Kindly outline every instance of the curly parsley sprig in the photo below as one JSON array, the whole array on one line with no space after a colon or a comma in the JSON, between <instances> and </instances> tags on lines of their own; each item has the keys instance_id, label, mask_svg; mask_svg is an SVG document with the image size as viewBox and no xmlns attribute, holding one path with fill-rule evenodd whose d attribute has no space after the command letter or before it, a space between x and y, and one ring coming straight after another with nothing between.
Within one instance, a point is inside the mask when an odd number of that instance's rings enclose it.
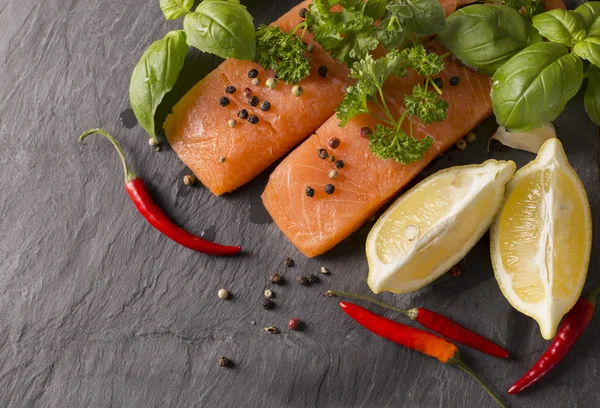
<instances>
[{"instance_id":1,"label":"curly parsley sprig","mask_svg":"<svg viewBox=\"0 0 600 408\"><path fill-rule=\"evenodd\" d=\"M432 76L437 75L445 67L442 58L435 53L427 53L423 45L416 45L402 51L394 50L390 51L384 56L375 60L368 54L353 64L350 76L358 81L349 89L342 103L337 107L337 115L341 122L339 126L344 126L351 119L360 113L368 113L380 120L385 125L377 125L369 141L370 148L375 155L384 159L390 158L405 164L419 160L431 145L434 140L429 136L419 140L413 136L411 117L416 117L424 124L442 121L447 117L448 102L439 97L441 91L432 80ZM386 80L393 76L404 77L411 68L425 77L425 85L418 84L414 86L412 94L404 97L406 108L400 118L396 119L389 108L384 96L383 87ZM402 129L402 125L407 117L410 125L408 134ZM381 113L374 112L369 108L370 103L376 106ZM430 84L434 89L429 90Z\"/></svg>"}]
</instances>

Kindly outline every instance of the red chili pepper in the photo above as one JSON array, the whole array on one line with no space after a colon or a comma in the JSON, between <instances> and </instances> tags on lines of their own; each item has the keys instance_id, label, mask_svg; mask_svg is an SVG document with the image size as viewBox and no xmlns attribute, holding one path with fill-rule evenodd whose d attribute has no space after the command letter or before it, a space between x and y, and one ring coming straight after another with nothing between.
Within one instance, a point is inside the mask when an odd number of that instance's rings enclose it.
<instances>
[{"instance_id":1,"label":"red chili pepper","mask_svg":"<svg viewBox=\"0 0 600 408\"><path fill-rule=\"evenodd\" d=\"M343 311L355 321L373 333L389 340L437 359L443 363L450 363L460 368L467 373L479 383L484 389L500 406L505 408L505 406L495 393L464 363L460 357L458 348L452 343L443 338L428 332L405 325L396 322L375 314L366 309L354 304L346 302L341 302L340 305Z\"/></svg>"},{"instance_id":2,"label":"red chili pepper","mask_svg":"<svg viewBox=\"0 0 600 408\"><path fill-rule=\"evenodd\" d=\"M124 167L125 189L138 210L152 226L168 237L181 245L196 251L212 255L220 255L224 256L233 255L238 253L243 249L239 246L224 246L205 240L190 233L174 224L156 205L153 201L142 179L140 178L132 171L127 162L122 148L116 139L107 132L101 129L92 129L83 133L78 139L81 140L93 133L97 133L107 138L115 147L120 157Z\"/></svg>"},{"instance_id":3,"label":"red chili pepper","mask_svg":"<svg viewBox=\"0 0 600 408\"><path fill-rule=\"evenodd\" d=\"M451 320L439 314L424 308L400 309L375 299L360 295L342 292L328 291L325 296L337 296L348 297L362 300L402 313L414 321L418 322L427 328L452 340L492 356L502 358L506 358L510 357L510 353L505 349L485 338L463 327Z\"/></svg>"},{"instance_id":4,"label":"red chili pepper","mask_svg":"<svg viewBox=\"0 0 600 408\"><path fill-rule=\"evenodd\" d=\"M579 299L573 308L568 312L560 326L554 339L548 348L530 370L511 386L507 393L511 394L515 394L525 389L539 381L557 365L568 353L582 334L588 325L594 313L596 296L600 290L600 286L598 286L587 295Z\"/></svg>"}]
</instances>

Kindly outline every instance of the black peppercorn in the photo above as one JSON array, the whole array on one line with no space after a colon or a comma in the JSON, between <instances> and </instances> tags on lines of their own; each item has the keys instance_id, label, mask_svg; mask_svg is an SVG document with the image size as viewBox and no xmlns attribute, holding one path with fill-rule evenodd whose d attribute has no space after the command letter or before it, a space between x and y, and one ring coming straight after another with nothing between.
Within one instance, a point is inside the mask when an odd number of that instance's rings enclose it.
<instances>
[{"instance_id":1,"label":"black peppercorn","mask_svg":"<svg viewBox=\"0 0 600 408\"><path fill-rule=\"evenodd\" d=\"M335 190L335 186L334 186L331 184L327 184L324 189L326 194L333 194Z\"/></svg>"},{"instance_id":2,"label":"black peppercorn","mask_svg":"<svg viewBox=\"0 0 600 408\"><path fill-rule=\"evenodd\" d=\"M263 298L262 303L262 307L267 310L271 309L274 307L274 303L268 298Z\"/></svg>"},{"instance_id":3,"label":"black peppercorn","mask_svg":"<svg viewBox=\"0 0 600 408\"><path fill-rule=\"evenodd\" d=\"M222 367L230 367L232 366L232 362L227 357L221 356L218 361L219 366Z\"/></svg>"},{"instance_id":4,"label":"black peppercorn","mask_svg":"<svg viewBox=\"0 0 600 408\"><path fill-rule=\"evenodd\" d=\"M299 284L304 285L308 285L308 278L305 276L298 276L296 279Z\"/></svg>"},{"instance_id":5,"label":"black peppercorn","mask_svg":"<svg viewBox=\"0 0 600 408\"><path fill-rule=\"evenodd\" d=\"M293 267L295 264L294 260L291 258L290 257L286 257L284 261L284 265L287 267Z\"/></svg>"},{"instance_id":6,"label":"black peppercorn","mask_svg":"<svg viewBox=\"0 0 600 408\"><path fill-rule=\"evenodd\" d=\"M251 106L256 107L259 103L259 98L256 96L252 96L248 101L248 102Z\"/></svg>"},{"instance_id":7,"label":"black peppercorn","mask_svg":"<svg viewBox=\"0 0 600 408\"><path fill-rule=\"evenodd\" d=\"M310 284L318 282L318 277L316 275L312 274L308 276L307 280Z\"/></svg>"},{"instance_id":8,"label":"black peppercorn","mask_svg":"<svg viewBox=\"0 0 600 408\"><path fill-rule=\"evenodd\" d=\"M236 92L236 88L233 86L227 86L225 89L225 93L230 94L234 94Z\"/></svg>"},{"instance_id":9,"label":"black peppercorn","mask_svg":"<svg viewBox=\"0 0 600 408\"><path fill-rule=\"evenodd\" d=\"M281 284L283 283L283 279L282 278L279 274L276 273L272 275L271 279L271 283L274 284Z\"/></svg>"},{"instance_id":10,"label":"black peppercorn","mask_svg":"<svg viewBox=\"0 0 600 408\"><path fill-rule=\"evenodd\" d=\"M455 86L457 86L460 82L460 78L457 76L452 76L449 81L450 85Z\"/></svg>"},{"instance_id":11,"label":"black peppercorn","mask_svg":"<svg viewBox=\"0 0 600 408\"><path fill-rule=\"evenodd\" d=\"M341 169L344 167L344 163L343 160L338 160L334 163L336 168Z\"/></svg>"},{"instance_id":12,"label":"black peppercorn","mask_svg":"<svg viewBox=\"0 0 600 408\"><path fill-rule=\"evenodd\" d=\"M328 72L328 68L325 66L321 66L318 68L318 72L320 76L324 78L326 77Z\"/></svg>"},{"instance_id":13,"label":"black peppercorn","mask_svg":"<svg viewBox=\"0 0 600 408\"><path fill-rule=\"evenodd\" d=\"M219 99L219 105L223 107L225 107L230 104L230 99L224 96Z\"/></svg>"},{"instance_id":14,"label":"black peppercorn","mask_svg":"<svg viewBox=\"0 0 600 408\"><path fill-rule=\"evenodd\" d=\"M246 98L250 98L252 95L252 90L249 88L245 88L243 92L243 96Z\"/></svg>"},{"instance_id":15,"label":"black peppercorn","mask_svg":"<svg viewBox=\"0 0 600 408\"><path fill-rule=\"evenodd\" d=\"M328 156L327 150L323 148L320 148L318 152L318 157L321 159L326 159Z\"/></svg>"},{"instance_id":16,"label":"black peppercorn","mask_svg":"<svg viewBox=\"0 0 600 408\"><path fill-rule=\"evenodd\" d=\"M249 115L248 111L245 109L243 109L238 112L238 117L240 117L242 119L247 119Z\"/></svg>"},{"instance_id":17,"label":"black peppercorn","mask_svg":"<svg viewBox=\"0 0 600 408\"><path fill-rule=\"evenodd\" d=\"M253 69L248 72L248 77L251 78L256 78L258 75L258 71L255 69Z\"/></svg>"},{"instance_id":18,"label":"black peppercorn","mask_svg":"<svg viewBox=\"0 0 600 408\"><path fill-rule=\"evenodd\" d=\"M313 188L309 187L307 187L306 190L306 195L309 197L313 197L315 192Z\"/></svg>"},{"instance_id":19,"label":"black peppercorn","mask_svg":"<svg viewBox=\"0 0 600 408\"><path fill-rule=\"evenodd\" d=\"M335 149L340 146L340 142L339 138L335 137L333 137L328 141L328 145L331 149Z\"/></svg>"},{"instance_id":20,"label":"black peppercorn","mask_svg":"<svg viewBox=\"0 0 600 408\"><path fill-rule=\"evenodd\" d=\"M435 78L434 81L435 85L439 88L443 88L443 80L440 78Z\"/></svg>"},{"instance_id":21,"label":"black peppercorn","mask_svg":"<svg viewBox=\"0 0 600 408\"><path fill-rule=\"evenodd\" d=\"M309 11L305 8L301 8L303 9L300 9L298 13L300 17L304 19L305 17L306 19L306 13Z\"/></svg>"},{"instance_id":22,"label":"black peppercorn","mask_svg":"<svg viewBox=\"0 0 600 408\"><path fill-rule=\"evenodd\" d=\"M269 111L271 107L271 106L270 102L266 101L264 101L260 103L260 109L263 111Z\"/></svg>"},{"instance_id":23,"label":"black peppercorn","mask_svg":"<svg viewBox=\"0 0 600 408\"><path fill-rule=\"evenodd\" d=\"M259 118L255 115L250 115L250 117L248 119L249 122L254 125L258 123L259 122Z\"/></svg>"},{"instance_id":24,"label":"black peppercorn","mask_svg":"<svg viewBox=\"0 0 600 408\"><path fill-rule=\"evenodd\" d=\"M372 134L372 130L368 127L362 127L361 130L361 137L365 138L369 138Z\"/></svg>"}]
</instances>

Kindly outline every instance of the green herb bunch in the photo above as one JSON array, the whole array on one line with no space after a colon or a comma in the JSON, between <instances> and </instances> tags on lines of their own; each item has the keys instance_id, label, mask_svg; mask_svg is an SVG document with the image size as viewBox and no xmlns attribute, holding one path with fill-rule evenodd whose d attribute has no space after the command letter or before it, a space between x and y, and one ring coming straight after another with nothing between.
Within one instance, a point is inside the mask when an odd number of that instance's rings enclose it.
<instances>
[{"instance_id":1,"label":"green herb bunch","mask_svg":"<svg viewBox=\"0 0 600 408\"><path fill-rule=\"evenodd\" d=\"M567 103L581 88L584 78L589 78L584 100L586 112L596 124L600 125L600 13L600 2L587 2L573 10L555 9L541 14L538 0L505 0L504 5L473 5L462 8L448 17L446 29L437 35L437 39L466 64L482 73L492 75L493 86L491 95L494 112L499 124L514 132L528 131L552 121L563 111ZM583 60L590 61L589 69L585 74Z\"/></svg>"}]
</instances>

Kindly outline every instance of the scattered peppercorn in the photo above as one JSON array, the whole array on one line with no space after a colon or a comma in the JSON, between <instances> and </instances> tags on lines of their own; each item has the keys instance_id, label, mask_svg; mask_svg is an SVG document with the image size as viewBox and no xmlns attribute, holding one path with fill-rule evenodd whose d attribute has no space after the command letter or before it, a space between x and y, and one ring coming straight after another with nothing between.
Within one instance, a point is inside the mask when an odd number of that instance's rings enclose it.
<instances>
[{"instance_id":1,"label":"scattered peppercorn","mask_svg":"<svg viewBox=\"0 0 600 408\"><path fill-rule=\"evenodd\" d=\"M330 155L328 159L330 162L334 162L335 160L335 156L331 155Z\"/></svg>"},{"instance_id":2,"label":"scattered peppercorn","mask_svg":"<svg viewBox=\"0 0 600 408\"><path fill-rule=\"evenodd\" d=\"M450 85L455 86L457 86L460 82L460 78L457 76L452 76L449 81Z\"/></svg>"},{"instance_id":3,"label":"scattered peppercorn","mask_svg":"<svg viewBox=\"0 0 600 408\"><path fill-rule=\"evenodd\" d=\"M229 119L231 120L228 120L228 126L231 128L235 128L237 124L237 121L233 119Z\"/></svg>"},{"instance_id":4,"label":"scattered peppercorn","mask_svg":"<svg viewBox=\"0 0 600 408\"><path fill-rule=\"evenodd\" d=\"M335 190L335 186L334 186L331 184L327 184L324 189L326 194L333 194Z\"/></svg>"},{"instance_id":5,"label":"scattered peppercorn","mask_svg":"<svg viewBox=\"0 0 600 408\"><path fill-rule=\"evenodd\" d=\"M275 89L277 86L278 81L277 80L273 78L268 78L266 82L266 86L271 89Z\"/></svg>"},{"instance_id":6,"label":"scattered peppercorn","mask_svg":"<svg viewBox=\"0 0 600 408\"><path fill-rule=\"evenodd\" d=\"M192 175L185 175L183 178L183 182L185 186L193 185L195 182L195 177Z\"/></svg>"},{"instance_id":7,"label":"scattered peppercorn","mask_svg":"<svg viewBox=\"0 0 600 408\"><path fill-rule=\"evenodd\" d=\"M320 148L318 151L318 157L321 159L326 159L328 156L327 150L323 148Z\"/></svg>"},{"instance_id":8,"label":"scattered peppercorn","mask_svg":"<svg viewBox=\"0 0 600 408\"><path fill-rule=\"evenodd\" d=\"M162 151L161 150L161 149L160 145L158 145L154 148L156 152Z\"/></svg>"},{"instance_id":9,"label":"scattered peppercorn","mask_svg":"<svg viewBox=\"0 0 600 408\"><path fill-rule=\"evenodd\" d=\"M293 318L289 320L288 324L288 328L294 331L298 330L299 329L301 325L301 321L297 318Z\"/></svg>"},{"instance_id":10,"label":"scattered peppercorn","mask_svg":"<svg viewBox=\"0 0 600 408\"><path fill-rule=\"evenodd\" d=\"M148 142L151 147L155 147L158 146L158 142L154 139L150 138Z\"/></svg>"},{"instance_id":11,"label":"scattered peppercorn","mask_svg":"<svg viewBox=\"0 0 600 408\"><path fill-rule=\"evenodd\" d=\"M474 143L476 140L476 134L474 132L470 132L465 138L466 142L469 143Z\"/></svg>"},{"instance_id":12,"label":"scattered peppercorn","mask_svg":"<svg viewBox=\"0 0 600 408\"><path fill-rule=\"evenodd\" d=\"M256 78L258 75L258 71L255 69L253 69L248 72L248 77L251 78Z\"/></svg>"},{"instance_id":13,"label":"scattered peppercorn","mask_svg":"<svg viewBox=\"0 0 600 408\"><path fill-rule=\"evenodd\" d=\"M325 66L319 66L318 70L318 74L322 77L324 78L326 77L328 72L328 68Z\"/></svg>"},{"instance_id":14,"label":"scattered peppercorn","mask_svg":"<svg viewBox=\"0 0 600 408\"><path fill-rule=\"evenodd\" d=\"M435 78L434 81L435 85L439 88L443 88L443 80L440 78Z\"/></svg>"},{"instance_id":15,"label":"scattered peppercorn","mask_svg":"<svg viewBox=\"0 0 600 408\"><path fill-rule=\"evenodd\" d=\"M308 285L308 278L305 276L298 276L296 279L299 284L304 285Z\"/></svg>"},{"instance_id":16,"label":"scattered peppercorn","mask_svg":"<svg viewBox=\"0 0 600 408\"><path fill-rule=\"evenodd\" d=\"M322 266L320 270L322 274L328 274L329 272L329 271L326 267Z\"/></svg>"},{"instance_id":17,"label":"scattered peppercorn","mask_svg":"<svg viewBox=\"0 0 600 408\"><path fill-rule=\"evenodd\" d=\"M460 150L464 150L466 148L467 144L467 143L463 138L456 143L456 147Z\"/></svg>"},{"instance_id":18,"label":"scattered peppercorn","mask_svg":"<svg viewBox=\"0 0 600 408\"><path fill-rule=\"evenodd\" d=\"M275 71L274 73L274 78L277 79L279 78L277 73Z\"/></svg>"},{"instance_id":19,"label":"scattered peppercorn","mask_svg":"<svg viewBox=\"0 0 600 408\"><path fill-rule=\"evenodd\" d=\"M256 78L252 79L252 85L255 86L259 86L260 84L260 80L259 78Z\"/></svg>"},{"instance_id":20,"label":"scattered peppercorn","mask_svg":"<svg viewBox=\"0 0 600 408\"><path fill-rule=\"evenodd\" d=\"M454 277L458 277L462 274L462 270L460 262L459 264L454 265L449 271L448 273L452 276Z\"/></svg>"},{"instance_id":21,"label":"scattered peppercorn","mask_svg":"<svg viewBox=\"0 0 600 408\"><path fill-rule=\"evenodd\" d=\"M335 137L332 137L328 142L328 146L333 149L335 149L340 146L340 142L339 138Z\"/></svg>"},{"instance_id":22,"label":"scattered peppercorn","mask_svg":"<svg viewBox=\"0 0 600 408\"><path fill-rule=\"evenodd\" d=\"M234 94L236 92L236 88L233 86L227 86L225 89L225 93L230 94Z\"/></svg>"},{"instance_id":23,"label":"scattered peppercorn","mask_svg":"<svg viewBox=\"0 0 600 408\"><path fill-rule=\"evenodd\" d=\"M293 96L298 97L300 97L303 93L303 89L301 86L297 85L296 85L292 88L292 92Z\"/></svg>"},{"instance_id":24,"label":"scattered peppercorn","mask_svg":"<svg viewBox=\"0 0 600 408\"><path fill-rule=\"evenodd\" d=\"M270 279L272 284L276 284L278 285L283 283L282 277L278 274L276 273L272 275L271 279Z\"/></svg>"},{"instance_id":25,"label":"scattered peppercorn","mask_svg":"<svg viewBox=\"0 0 600 408\"><path fill-rule=\"evenodd\" d=\"M272 291L273 290L267 289L265 289L264 294L265 297L268 298L272 298L274 295Z\"/></svg>"},{"instance_id":26,"label":"scattered peppercorn","mask_svg":"<svg viewBox=\"0 0 600 408\"><path fill-rule=\"evenodd\" d=\"M218 292L218 297L223 300L228 298L229 296L229 294L227 290L225 289L220 289Z\"/></svg>"},{"instance_id":27,"label":"scattered peppercorn","mask_svg":"<svg viewBox=\"0 0 600 408\"><path fill-rule=\"evenodd\" d=\"M276 327L272 326L267 326L269 327L264 327L263 330L270 334L275 334L279 333L279 331Z\"/></svg>"},{"instance_id":28,"label":"scattered peppercorn","mask_svg":"<svg viewBox=\"0 0 600 408\"><path fill-rule=\"evenodd\" d=\"M268 298L263 298L262 305L263 308L267 310L271 309L274 307L274 303Z\"/></svg>"},{"instance_id":29,"label":"scattered peppercorn","mask_svg":"<svg viewBox=\"0 0 600 408\"><path fill-rule=\"evenodd\" d=\"M305 8L301 8L303 9L300 9L298 13L300 17L304 19L305 17L306 19L306 13L309 11Z\"/></svg>"},{"instance_id":30,"label":"scattered peppercorn","mask_svg":"<svg viewBox=\"0 0 600 408\"><path fill-rule=\"evenodd\" d=\"M311 53L315 51L316 48L314 44L309 44L307 47L307 52Z\"/></svg>"},{"instance_id":31,"label":"scattered peppercorn","mask_svg":"<svg viewBox=\"0 0 600 408\"><path fill-rule=\"evenodd\" d=\"M259 103L259 98L256 96L251 96L253 97L249 98L248 102L251 106L256 107Z\"/></svg>"},{"instance_id":32,"label":"scattered peppercorn","mask_svg":"<svg viewBox=\"0 0 600 408\"><path fill-rule=\"evenodd\" d=\"M249 88L245 88L243 92L243 95L244 97L249 99L252 95L252 90Z\"/></svg>"},{"instance_id":33,"label":"scattered peppercorn","mask_svg":"<svg viewBox=\"0 0 600 408\"><path fill-rule=\"evenodd\" d=\"M313 188L309 187L307 187L306 190L306 195L309 197L313 197L315 192Z\"/></svg>"},{"instance_id":34,"label":"scattered peppercorn","mask_svg":"<svg viewBox=\"0 0 600 408\"><path fill-rule=\"evenodd\" d=\"M245 109L243 109L238 112L238 117L240 117L242 119L247 119L249 115L248 111Z\"/></svg>"},{"instance_id":35,"label":"scattered peppercorn","mask_svg":"<svg viewBox=\"0 0 600 408\"><path fill-rule=\"evenodd\" d=\"M219 159L219 162L222 163L226 161L226 158L223 156L222 155Z\"/></svg>"},{"instance_id":36,"label":"scattered peppercorn","mask_svg":"<svg viewBox=\"0 0 600 408\"><path fill-rule=\"evenodd\" d=\"M308 276L307 281L307 282L311 284L314 283L318 282L318 277L316 275L312 274Z\"/></svg>"},{"instance_id":37,"label":"scattered peppercorn","mask_svg":"<svg viewBox=\"0 0 600 408\"><path fill-rule=\"evenodd\" d=\"M288 257L287 256L284 260L284 265L287 267L293 267L295 264L294 260L292 258Z\"/></svg>"},{"instance_id":38,"label":"scattered peppercorn","mask_svg":"<svg viewBox=\"0 0 600 408\"><path fill-rule=\"evenodd\" d=\"M260 109L263 111L269 111L271 107L271 106L270 102L266 101L262 101L260 104Z\"/></svg>"},{"instance_id":39,"label":"scattered peppercorn","mask_svg":"<svg viewBox=\"0 0 600 408\"><path fill-rule=\"evenodd\" d=\"M259 118L255 115L251 115L248 119L248 121L252 124L257 124L259 122Z\"/></svg>"},{"instance_id":40,"label":"scattered peppercorn","mask_svg":"<svg viewBox=\"0 0 600 408\"><path fill-rule=\"evenodd\" d=\"M372 130L368 127L362 127L361 130L361 137L365 138L369 138L372 134Z\"/></svg>"},{"instance_id":41,"label":"scattered peppercorn","mask_svg":"<svg viewBox=\"0 0 600 408\"><path fill-rule=\"evenodd\" d=\"M256 325L256 321L253 320L251 321L250 322L251 325Z\"/></svg>"},{"instance_id":42,"label":"scattered peppercorn","mask_svg":"<svg viewBox=\"0 0 600 408\"><path fill-rule=\"evenodd\" d=\"M219 105L223 107L225 107L230 104L230 99L224 96L219 99Z\"/></svg>"},{"instance_id":43,"label":"scattered peppercorn","mask_svg":"<svg viewBox=\"0 0 600 408\"><path fill-rule=\"evenodd\" d=\"M337 179L338 175L338 172L335 170L333 169L329 172L328 177L333 180Z\"/></svg>"},{"instance_id":44,"label":"scattered peppercorn","mask_svg":"<svg viewBox=\"0 0 600 408\"><path fill-rule=\"evenodd\" d=\"M339 169L340 169L344 168L345 164L344 164L343 160L337 160L335 163L335 167Z\"/></svg>"},{"instance_id":45,"label":"scattered peppercorn","mask_svg":"<svg viewBox=\"0 0 600 408\"><path fill-rule=\"evenodd\" d=\"M232 363L227 357L221 356L218 361L219 366L222 367L231 367Z\"/></svg>"}]
</instances>

